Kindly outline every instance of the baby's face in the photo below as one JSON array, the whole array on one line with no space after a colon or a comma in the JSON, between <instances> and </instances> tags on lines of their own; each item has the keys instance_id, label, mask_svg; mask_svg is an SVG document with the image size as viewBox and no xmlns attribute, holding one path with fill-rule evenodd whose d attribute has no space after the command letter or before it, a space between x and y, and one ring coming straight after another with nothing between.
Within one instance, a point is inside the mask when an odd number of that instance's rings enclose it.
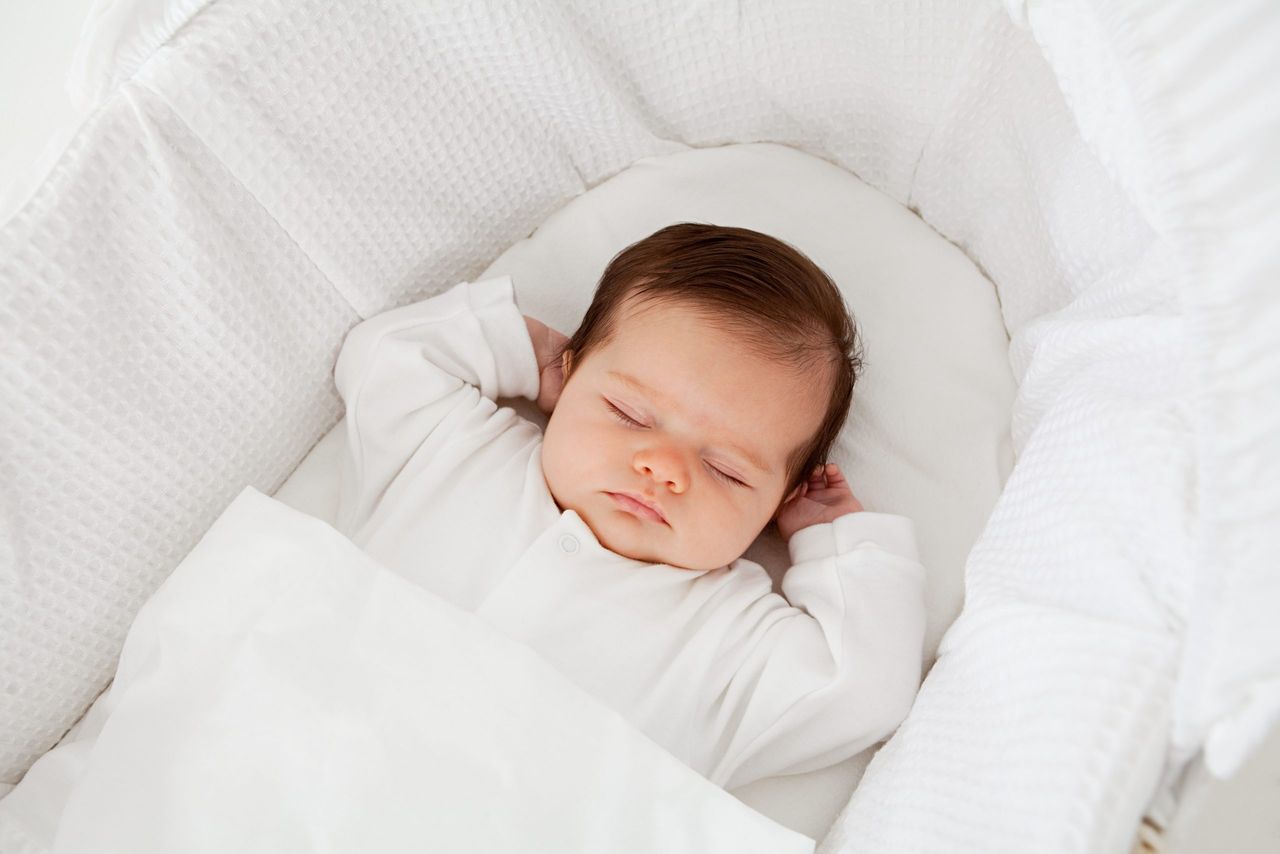
<instances>
[{"instance_id":1,"label":"baby's face","mask_svg":"<svg viewBox=\"0 0 1280 854\"><path fill-rule=\"evenodd\" d=\"M790 368L751 353L731 335L717 330L691 309L677 304L652 303L635 310L621 310L612 340L574 366L545 431L541 460L546 481L560 509L574 509L608 550L638 560L700 570L721 567L740 557L783 502L787 457L814 436L825 413L826 377L800 377ZM629 493L660 509L662 520L625 499Z\"/></svg>"}]
</instances>

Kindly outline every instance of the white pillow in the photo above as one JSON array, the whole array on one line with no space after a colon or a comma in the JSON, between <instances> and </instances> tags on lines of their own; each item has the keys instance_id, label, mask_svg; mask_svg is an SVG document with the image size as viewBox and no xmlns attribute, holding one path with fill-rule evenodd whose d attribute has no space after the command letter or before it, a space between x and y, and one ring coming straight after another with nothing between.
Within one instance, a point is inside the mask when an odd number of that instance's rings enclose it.
<instances>
[{"instance_id":1,"label":"white pillow","mask_svg":"<svg viewBox=\"0 0 1280 854\"><path fill-rule=\"evenodd\" d=\"M1008 339L993 288L963 253L898 204L834 164L777 144L741 144L644 159L557 210L528 238L509 248L476 279L510 273L521 309L570 335L582 317L605 265L621 249L672 222L697 221L755 229L787 241L818 263L841 288L863 336L865 368L855 387L850 417L833 455L849 475L854 492L868 509L901 514L914 520L921 557L928 573L926 657L931 664L941 636L962 607L964 564L1013 466L1008 418L1016 389L1007 358ZM772 819L820 839L848 798L874 751L868 751L828 770L756 782L733 793ZM332 522L336 515L342 424L315 447L275 497ZM788 563L785 545L771 528L746 553L779 580ZM540 426L547 421L530 401L504 401ZM431 290L443 290L453 282L437 282Z\"/></svg>"}]
</instances>

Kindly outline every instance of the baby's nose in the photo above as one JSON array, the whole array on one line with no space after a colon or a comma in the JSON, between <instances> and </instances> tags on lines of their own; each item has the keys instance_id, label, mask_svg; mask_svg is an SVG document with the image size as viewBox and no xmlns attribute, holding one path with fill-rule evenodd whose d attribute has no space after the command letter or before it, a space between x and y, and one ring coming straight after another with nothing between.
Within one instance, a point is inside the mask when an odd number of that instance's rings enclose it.
<instances>
[{"instance_id":1,"label":"baby's nose","mask_svg":"<svg viewBox=\"0 0 1280 854\"><path fill-rule=\"evenodd\" d=\"M677 452L658 449L650 449L636 455L634 467L637 472L658 482L677 494L684 492L687 487L688 475L687 468Z\"/></svg>"}]
</instances>

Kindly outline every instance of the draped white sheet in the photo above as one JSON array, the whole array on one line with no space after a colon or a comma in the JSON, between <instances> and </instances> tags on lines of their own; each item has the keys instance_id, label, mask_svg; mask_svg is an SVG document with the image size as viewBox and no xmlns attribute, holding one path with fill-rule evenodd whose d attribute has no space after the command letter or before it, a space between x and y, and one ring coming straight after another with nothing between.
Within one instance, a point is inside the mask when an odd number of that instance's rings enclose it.
<instances>
[{"instance_id":1,"label":"draped white sheet","mask_svg":"<svg viewBox=\"0 0 1280 854\"><path fill-rule=\"evenodd\" d=\"M335 529L246 487L139 613L129 632L116 679L83 732L36 763L28 777L69 778L60 804L41 803L42 792L21 786L0 802L0 849L9 854L134 854L335 851L707 852L811 853L814 841L773 823L690 769L520 644L475 617L378 564Z\"/></svg>"}]
</instances>

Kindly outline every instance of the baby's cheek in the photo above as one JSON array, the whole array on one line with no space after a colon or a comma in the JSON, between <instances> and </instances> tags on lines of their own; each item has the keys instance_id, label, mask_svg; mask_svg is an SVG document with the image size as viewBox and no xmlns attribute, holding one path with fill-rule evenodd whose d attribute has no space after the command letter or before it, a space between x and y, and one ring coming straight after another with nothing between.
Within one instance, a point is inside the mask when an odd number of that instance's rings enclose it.
<instances>
[{"instance_id":1,"label":"baby's cheek","mask_svg":"<svg viewBox=\"0 0 1280 854\"><path fill-rule=\"evenodd\" d=\"M734 547L737 553L729 557L730 561L741 556L770 522L776 509L776 505L753 494L752 500L736 510L733 521L725 529L733 531Z\"/></svg>"},{"instance_id":2,"label":"baby's cheek","mask_svg":"<svg viewBox=\"0 0 1280 854\"><path fill-rule=\"evenodd\" d=\"M549 483L559 492L566 493L575 489L590 488L586 482L596 464L599 451L599 442L585 429L571 417L557 418L553 416L544 436L543 453L543 469Z\"/></svg>"},{"instance_id":3,"label":"baby's cheek","mask_svg":"<svg viewBox=\"0 0 1280 854\"><path fill-rule=\"evenodd\" d=\"M703 547L709 552L715 551L717 558L736 548L741 540L744 522L740 509L729 502L720 501L715 503L714 509L701 527L706 532L715 534L707 537Z\"/></svg>"},{"instance_id":4,"label":"baby's cheek","mask_svg":"<svg viewBox=\"0 0 1280 854\"><path fill-rule=\"evenodd\" d=\"M559 500L563 497L564 487L568 479L565 467L567 462L564 451L564 429L554 419L549 425L544 435L541 456L543 474L553 494Z\"/></svg>"}]
</instances>

